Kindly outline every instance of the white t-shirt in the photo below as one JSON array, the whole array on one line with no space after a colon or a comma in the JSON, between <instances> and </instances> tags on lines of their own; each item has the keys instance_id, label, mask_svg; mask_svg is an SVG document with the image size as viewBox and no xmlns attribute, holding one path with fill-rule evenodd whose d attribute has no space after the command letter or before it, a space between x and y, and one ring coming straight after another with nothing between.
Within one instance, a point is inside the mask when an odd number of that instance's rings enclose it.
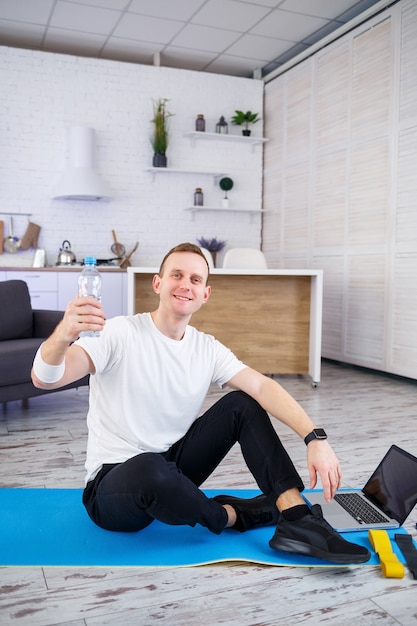
<instances>
[{"instance_id":1,"label":"white t-shirt","mask_svg":"<svg viewBox=\"0 0 417 626\"><path fill-rule=\"evenodd\" d=\"M80 338L77 342L90 356L97 372L90 377L90 399L87 419L88 435L86 468L87 472L86 482L94 477L105 463L118 463L144 452L163 452L182 437L199 415L210 384L215 382L221 387L246 366L227 348L212 336L187 326L183 339L179 341L171 339L160 332L155 325L149 312L132 316L118 317L108 320L100 338Z\"/></svg>"}]
</instances>

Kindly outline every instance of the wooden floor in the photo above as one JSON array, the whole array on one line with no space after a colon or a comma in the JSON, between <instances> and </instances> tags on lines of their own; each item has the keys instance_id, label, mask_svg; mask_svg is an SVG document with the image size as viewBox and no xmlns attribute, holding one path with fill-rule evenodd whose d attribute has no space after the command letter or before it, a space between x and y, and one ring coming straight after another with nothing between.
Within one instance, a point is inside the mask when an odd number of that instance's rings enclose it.
<instances>
[{"instance_id":1,"label":"wooden floor","mask_svg":"<svg viewBox=\"0 0 417 626\"><path fill-rule=\"evenodd\" d=\"M155 624L174 626L214 625L267 626L300 624L365 625L417 625L417 584L407 569L405 579L385 579L377 567L338 568L320 569L275 567L236 563L190 568L0 568L0 624L95 626L99 625L144 626ZM344 472L344 486L361 486L390 445L394 442L412 453L417 454L416 383L336 364L324 362L320 387L313 390L307 378L290 376L279 377L280 382L297 398L319 425L325 428L341 461ZM31 399L27 408L16 402L0 407L0 487L79 488L83 485L86 430L87 388ZM246 470L238 449L234 450L204 486L215 488L257 488ZM277 429L306 483L305 446L292 432L277 423ZM417 509L404 525L416 537ZM214 388L207 400L208 406L223 393Z\"/></svg>"}]
</instances>

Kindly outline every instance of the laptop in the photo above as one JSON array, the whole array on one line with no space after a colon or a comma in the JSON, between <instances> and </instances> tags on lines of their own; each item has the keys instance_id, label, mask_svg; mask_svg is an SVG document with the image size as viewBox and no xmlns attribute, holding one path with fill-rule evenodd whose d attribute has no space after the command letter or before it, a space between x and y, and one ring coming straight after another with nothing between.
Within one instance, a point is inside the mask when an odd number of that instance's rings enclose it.
<instances>
[{"instance_id":1,"label":"laptop","mask_svg":"<svg viewBox=\"0 0 417 626\"><path fill-rule=\"evenodd\" d=\"M323 492L314 491L302 495L310 505L321 504L324 518L338 532L359 531L370 529L384 529L397 528L402 525L411 512L417 502L417 458L396 445L392 445L367 482L362 490L340 490L329 504L325 501Z\"/></svg>"}]
</instances>

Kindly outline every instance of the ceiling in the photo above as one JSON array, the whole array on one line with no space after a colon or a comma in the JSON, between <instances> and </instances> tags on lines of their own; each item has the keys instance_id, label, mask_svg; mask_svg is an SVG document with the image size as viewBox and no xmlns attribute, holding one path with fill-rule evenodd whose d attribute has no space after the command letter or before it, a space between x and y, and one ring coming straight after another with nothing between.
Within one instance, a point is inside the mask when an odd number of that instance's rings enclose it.
<instances>
[{"instance_id":1,"label":"ceiling","mask_svg":"<svg viewBox=\"0 0 417 626\"><path fill-rule=\"evenodd\" d=\"M374 5L383 4L380 0L0 0L0 45L19 47L82 56L211 72L246 77L266 75L306 50Z\"/></svg>"}]
</instances>

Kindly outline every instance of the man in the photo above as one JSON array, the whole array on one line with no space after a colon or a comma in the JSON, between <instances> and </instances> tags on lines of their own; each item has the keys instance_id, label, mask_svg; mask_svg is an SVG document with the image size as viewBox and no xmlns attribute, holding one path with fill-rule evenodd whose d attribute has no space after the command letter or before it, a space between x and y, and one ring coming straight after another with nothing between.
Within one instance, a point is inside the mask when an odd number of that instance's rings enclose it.
<instances>
[{"instance_id":1,"label":"man","mask_svg":"<svg viewBox=\"0 0 417 626\"><path fill-rule=\"evenodd\" d=\"M55 389L90 374L90 404L88 414L87 474L83 502L92 520L104 529L131 532L141 530L156 519L169 524L203 525L218 535L226 528L243 531L264 525L277 525L270 543L271 548L346 563L367 561L370 555L367 549L345 541L324 520L319 506L309 508L300 494L304 486L272 426L268 412L306 440L311 487L315 487L319 473L327 500L331 500L341 481L341 469L335 454L325 438L316 439L315 425L298 403L276 382L248 367L212 336L198 331L189 324L191 316L209 300L208 265L200 247L186 242L168 251L153 281L153 289L159 297L159 306L154 312L106 320L100 303L92 298L76 298L69 304L61 322L40 348L35 358L32 376L35 386L45 389ZM199 488L236 442L240 443L244 459L263 494L250 500L225 495L208 498ZM233 389L200 417L199 413L209 387L213 382ZM78 338L80 331L101 330L100 338Z\"/></svg>"}]
</instances>

